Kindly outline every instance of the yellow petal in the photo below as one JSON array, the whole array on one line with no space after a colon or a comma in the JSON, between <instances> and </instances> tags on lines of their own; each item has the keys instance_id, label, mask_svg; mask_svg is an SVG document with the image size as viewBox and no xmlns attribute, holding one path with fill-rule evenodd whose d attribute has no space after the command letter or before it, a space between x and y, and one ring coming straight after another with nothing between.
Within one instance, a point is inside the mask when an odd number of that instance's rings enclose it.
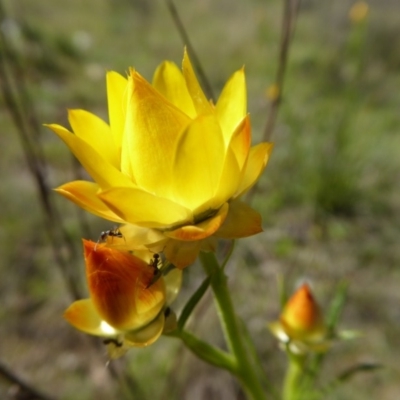
<instances>
[{"instance_id":1,"label":"yellow petal","mask_svg":"<svg viewBox=\"0 0 400 400\"><path fill-rule=\"evenodd\" d=\"M98 154L115 167L119 169L120 167L120 153L118 153L115 145L110 127L100 118L93 114L83 110L69 110L68 113L69 122L75 135L89 144Z\"/></svg>"},{"instance_id":2,"label":"yellow petal","mask_svg":"<svg viewBox=\"0 0 400 400\"><path fill-rule=\"evenodd\" d=\"M170 305L176 298L178 295L182 285L182 271L178 269L174 268L176 269L171 270L168 274L164 276L164 281L166 289L166 304Z\"/></svg>"},{"instance_id":3,"label":"yellow petal","mask_svg":"<svg viewBox=\"0 0 400 400\"><path fill-rule=\"evenodd\" d=\"M117 335L119 331L115 329L102 320L95 307L91 299L84 299L76 301L70 305L64 314L64 318L77 329L81 331L92 335L106 337L112 337Z\"/></svg>"},{"instance_id":4,"label":"yellow petal","mask_svg":"<svg viewBox=\"0 0 400 400\"><path fill-rule=\"evenodd\" d=\"M251 236L256 234L262 232L261 222L262 222L260 214L245 203L239 200L235 200L230 203L229 212L225 221L218 231L213 235L217 237L229 239L233 239Z\"/></svg>"},{"instance_id":5,"label":"yellow petal","mask_svg":"<svg viewBox=\"0 0 400 400\"><path fill-rule=\"evenodd\" d=\"M159 230L141 227L136 225L129 224L125 224L118 228L123 238L115 238L107 243L108 246L119 250L123 250L128 251L135 250L135 255L137 255L144 260L143 254L137 254L137 251L146 251L148 256L147 259L148 261L153 257L154 253L149 251L148 248L149 245L154 245L165 241L165 237Z\"/></svg>"},{"instance_id":6,"label":"yellow petal","mask_svg":"<svg viewBox=\"0 0 400 400\"><path fill-rule=\"evenodd\" d=\"M205 96L203 91L199 83L195 74L186 49L185 49L182 67L183 73L186 83L188 89L194 104L196 111L198 115L203 114L207 114L213 112L213 109L210 103Z\"/></svg>"},{"instance_id":7,"label":"yellow petal","mask_svg":"<svg viewBox=\"0 0 400 400\"><path fill-rule=\"evenodd\" d=\"M233 133L229 147L233 150L240 170L244 169L245 164L249 153L251 142L251 127L250 118L248 114L241 122L237 127L234 133Z\"/></svg>"},{"instance_id":8,"label":"yellow petal","mask_svg":"<svg viewBox=\"0 0 400 400\"><path fill-rule=\"evenodd\" d=\"M210 236L220 228L228 214L229 207L228 203L225 203L218 212L215 216L195 225L186 225L172 231L164 231L165 236L175 239L186 241L197 241L206 238Z\"/></svg>"},{"instance_id":9,"label":"yellow petal","mask_svg":"<svg viewBox=\"0 0 400 400\"><path fill-rule=\"evenodd\" d=\"M201 116L192 122L182 135L176 148L173 173L175 186L174 197L177 202L184 205L190 209L194 210L213 197L219 186L220 179L225 158L225 148L220 128L214 116L208 115L206 116Z\"/></svg>"},{"instance_id":10,"label":"yellow petal","mask_svg":"<svg viewBox=\"0 0 400 400\"><path fill-rule=\"evenodd\" d=\"M114 185L127 186L133 186L132 181L106 160L86 142L59 125L53 124L51 125L45 125L51 129L61 138L74 154L91 177L103 188L107 188Z\"/></svg>"},{"instance_id":11,"label":"yellow petal","mask_svg":"<svg viewBox=\"0 0 400 400\"><path fill-rule=\"evenodd\" d=\"M109 119L115 146L120 155L121 152L122 140L125 123L127 92L127 86L128 82L126 78L114 71L108 72L106 77L107 83L107 94Z\"/></svg>"},{"instance_id":12,"label":"yellow petal","mask_svg":"<svg viewBox=\"0 0 400 400\"><path fill-rule=\"evenodd\" d=\"M214 196L214 201L216 206L224 203L231 199L236 192L238 187L241 182L242 173L240 169L232 148L228 147L225 158L225 160L217 191Z\"/></svg>"},{"instance_id":13,"label":"yellow petal","mask_svg":"<svg viewBox=\"0 0 400 400\"><path fill-rule=\"evenodd\" d=\"M163 311L158 317L145 327L138 330L133 331L126 333L124 338L127 345L134 347L144 347L149 345L155 342L159 338L163 331L165 319Z\"/></svg>"},{"instance_id":14,"label":"yellow petal","mask_svg":"<svg viewBox=\"0 0 400 400\"><path fill-rule=\"evenodd\" d=\"M246 114L247 104L246 86L244 68L241 69L233 74L224 87L216 105L216 112L221 125L225 140L226 143L229 143L233 133Z\"/></svg>"},{"instance_id":15,"label":"yellow petal","mask_svg":"<svg viewBox=\"0 0 400 400\"><path fill-rule=\"evenodd\" d=\"M137 185L151 193L169 198L173 178L171 174L172 164L177 141L182 130L187 126L190 121L189 117L168 101L136 72L131 72L128 87L128 104L121 163L123 172L135 178Z\"/></svg>"},{"instance_id":16,"label":"yellow petal","mask_svg":"<svg viewBox=\"0 0 400 400\"><path fill-rule=\"evenodd\" d=\"M97 196L97 192L99 191L99 187L96 183L85 181L73 181L58 187L55 191L67 198L85 210L93 214L105 219L119 223L123 223L124 221L109 209Z\"/></svg>"},{"instance_id":17,"label":"yellow petal","mask_svg":"<svg viewBox=\"0 0 400 400\"><path fill-rule=\"evenodd\" d=\"M194 105L187 88L186 83L181 71L179 69L174 63L166 61L159 66L155 72L153 79L153 87L157 90L173 104L194 120L196 116L196 112Z\"/></svg>"},{"instance_id":18,"label":"yellow petal","mask_svg":"<svg viewBox=\"0 0 400 400\"><path fill-rule=\"evenodd\" d=\"M202 241L183 242L178 240L170 239L167 243L165 247L164 252L166 259L178 268L182 269L186 267L195 262L202 245Z\"/></svg>"},{"instance_id":19,"label":"yellow petal","mask_svg":"<svg viewBox=\"0 0 400 400\"><path fill-rule=\"evenodd\" d=\"M134 224L144 227L164 227L182 223L191 219L191 214L189 210L167 199L161 198L139 189L120 187L115 187L99 193L100 199L106 203L109 207L112 210L125 221Z\"/></svg>"},{"instance_id":20,"label":"yellow petal","mask_svg":"<svg viewBox=\"0 0 400 400\"><path fill-rule=\"evenodd\" d=\"M273 143L260 143L250 149L249 155L245 169L243 177L235 197L238 197L242 195L252 187L258 179L265 168L268 161L273 148Z\"/></svg>"},{"instance_id":21,"label":"yellow petal","mask_svg":"<svg viewBox=\"0 0 400 400\"><path fill-rule=\"evenodd\" d=\"M121 252L93 242L84 240L86 272L90 295L94 305L103 320L116 329L123 330L130 330L139 328L150 322L160 311L165 303L165 290L163 281L161 278L149 287L148 286L154 275L154 271L152 267L139 258L127 252Z\"/></svg>"}]
</instances>

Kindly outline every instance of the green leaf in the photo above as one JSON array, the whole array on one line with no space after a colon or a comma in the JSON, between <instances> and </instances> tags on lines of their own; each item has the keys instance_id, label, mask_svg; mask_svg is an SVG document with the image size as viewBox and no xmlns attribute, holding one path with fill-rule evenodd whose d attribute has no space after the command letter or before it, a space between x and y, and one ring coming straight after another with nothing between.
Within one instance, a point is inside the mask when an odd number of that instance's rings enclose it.
<instances>
[{"instance_id":1,"label":"green leaf","mask_svg":"<svg viewBox=\"0 0 400 400\"><path fill-rule=\"evenodd\" d=\"M181 313L180 317L178 321L178 329L181 330L183 329L185 325L193 310L201 299L207 290L210 284L210 277L205 278L205 279L186 304L184 308Z\"/></svg>"},{"instance_id":2,"label":"green leaf","mask_svg":"<svg viewBox=\"0 0 400 400\"><path fill-rule=\"evenodd\" d=\"M215 366L229 371L233 374L237 375L237 369L235 361L233 356L203 341L187 331L182 330L180 331L175 331L169 335L181 339L184 343L186 347L190 349L195 355L206 362Z\"/></svg>"}]
</instances>

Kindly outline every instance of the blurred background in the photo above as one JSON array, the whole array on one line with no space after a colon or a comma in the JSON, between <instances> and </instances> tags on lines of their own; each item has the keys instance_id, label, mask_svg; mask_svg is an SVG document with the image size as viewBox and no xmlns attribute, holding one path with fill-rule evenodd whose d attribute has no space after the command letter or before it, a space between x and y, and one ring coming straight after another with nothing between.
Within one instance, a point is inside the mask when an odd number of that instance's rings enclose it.
<instances>
[{"instance_id":1,"label":"blurred background","mask_svg":"<svg viewBox=\"0 0 400 400\"><path fill-rule=\"evenodd\" d=\"M348 283L348 297L338 328L361 331L361 338L336 344L325 361L320 381L321 387L349 368L360 363L377 363L383 367L371 373L358 373L346 384L326 393L324 399L369 399L391 400L400 398L400 162L400 4L394 0L370 0L368 16L354 10L355 1L302 0L289 53L281 105L273 134L274 152L251 202L263 215L265 233L240 241L227 270L236 304L253 337L269 377L279 388L285 368L285 358L265 325L279 316L278 277L283 278L290 292L302 281L309 280L322 307L327 309L340 282ZM176 339L163 337L150 348L133 350L107 368L105 350L101 342L76 331L61 318L64 310L75 298L86 294L80 237L97 240L101 231L113 228L112 224L83 212L48 190L85 174L62 142L41 124L56 123L67 126L67 108L83 108L107 119L105 72L112 69L124 74L131 65L149 80L158 64L167 58L180 65L184 46L164 1L128 0L4 0L0 2L1 53L0 156L0 399L32 399L15 384L17 377L51 399L244 399L236 382L230 376L195 359ZM252 119L254 144L263 139L279 58L283 1L175 0L175 4L214 92L218 94L230 74L245 64L248 87L248 107ZM200 337L224 346L213 306L212 296L208 293L199 305L188 327ZM178 311L203 278L200 266L192 266L185 271L185 285L175 307Z\"/></svg>"}]
</instances>

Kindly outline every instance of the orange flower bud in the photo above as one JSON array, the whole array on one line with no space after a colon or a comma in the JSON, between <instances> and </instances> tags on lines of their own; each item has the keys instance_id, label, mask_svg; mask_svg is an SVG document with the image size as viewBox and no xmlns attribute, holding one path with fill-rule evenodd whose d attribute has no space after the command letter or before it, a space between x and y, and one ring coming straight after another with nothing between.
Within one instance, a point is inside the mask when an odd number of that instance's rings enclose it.
<instances>
[{"instance_id":1,"label":"orange flower bud","mask_svg":"<svg viewBox=\"0 0 400 400\"><path fill-rule=\"evenodd\" d=\"M143 260L129 253L116 250L84 239L84 249L87 280L92 301L100 316L111 326L119 330L130 330L135 329L151 321L160 311L164 305L165 299L165 292L163 280L159 280L149 287L147 287L154 275L154 269Z\"/></svg>"},{"instance_id":2,"label":"orange flower bud","mask_svg":"<svg viewBox=\"0 0 400 400\"><path fill-rule=\"evenodd\" d=\"M311 335L317 331L320 331L323 326L323 321L320 309L312 294L308 285L304 284L294 293L285 306L281 315L280 320L284 327L290 337L295 337L299 339Z\"/></svg>"},{"instance_id":3,"label":"orange flower bud","mask_svg":"<svg viewBox=\"0 0 400 400\"><path fill-rule=\"evenodd\" d=\"M284 348L293 353L302 354L309 352L325 352L330 346L330 342L327 336L327 332L319 306L314 298L308 285L304 283L291 297L286 304L280 316L279 320L269 324L270 331L286 346Z\"/></svg>"}]
</instances>

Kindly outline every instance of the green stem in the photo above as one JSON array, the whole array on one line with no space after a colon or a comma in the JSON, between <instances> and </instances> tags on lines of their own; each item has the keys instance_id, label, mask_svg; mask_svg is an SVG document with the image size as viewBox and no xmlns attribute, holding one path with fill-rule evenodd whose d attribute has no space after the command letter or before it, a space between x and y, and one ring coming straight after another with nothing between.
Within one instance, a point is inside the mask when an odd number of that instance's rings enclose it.
<instances>
[{"instance_id":1,"label":"green stem","mask_svg":"<svg viewBox=\"0 0 400 400\"><path fill-rule=\"evenodd\" d=\"M219 264L214 253L207 253L201 252L200 259L206 272L211 279L211 285L219 316L226 341L229 349L236 361L237 366L235 375L237 376L249 397L254 400L265 400L266 398L261 382L258 378L256 369L251 361L251 357L246 348L245 340L241 332L241 326L235 312L229 290L227 284L227 278Z\"/></svg>"},{"instance_id":2,"label":"green stem","mask_svg":"<svg viewBox=\"0 0 400 400\"><path fill-rule=\"evenodd\" d=\"M236 366L234 358L229 354L203 341L187 331L183 330L177 330L169 334L169 336L180 338L186 346L188 348L202 360L219 368L225 369L234 374L236 370Z\"/></svg>"},{"instance_id":3,"label":"green stem","mask_svg":"<svg viewBox=\"0 0 400 400\"><path fill-rule=\"evenodd\" d=\"M295 400L300 399L300 392L301 386L304 370L304 363L305 359L304 356L295 356L287 352L289 359L289 363L284 382L283 393L283 400Z\"/></svg>"}]
</instances>

